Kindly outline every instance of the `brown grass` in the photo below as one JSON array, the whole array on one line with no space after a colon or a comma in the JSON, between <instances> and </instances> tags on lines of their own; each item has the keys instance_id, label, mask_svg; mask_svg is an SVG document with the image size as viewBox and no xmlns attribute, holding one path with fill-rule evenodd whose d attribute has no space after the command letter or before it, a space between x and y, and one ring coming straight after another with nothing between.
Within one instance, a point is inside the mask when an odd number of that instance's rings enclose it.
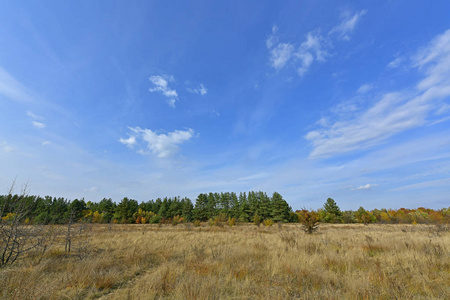
<instances>
[{"instance_id":1,"label":"brown grass","mask_svg":"<svg viewBox=\"0 0 450 300\"><path fill-rule=\"evenodd\" d=\"M302 232L299 225L289 225L266 227L247 225L216 227L205 226L194 227L181 225L174 226L142 225L113 225L110 231L106 225L95 225L91 234L92 253L81 261L76 254L65 255L62 241L57 242L38 263L30 258L19 261L15 266L0 270L0 299L274 299L431 299L450 299L450 231L436 233L434 227L423 225L322 225L317 234L309 235Z\"/></svg>"}]
</instances>

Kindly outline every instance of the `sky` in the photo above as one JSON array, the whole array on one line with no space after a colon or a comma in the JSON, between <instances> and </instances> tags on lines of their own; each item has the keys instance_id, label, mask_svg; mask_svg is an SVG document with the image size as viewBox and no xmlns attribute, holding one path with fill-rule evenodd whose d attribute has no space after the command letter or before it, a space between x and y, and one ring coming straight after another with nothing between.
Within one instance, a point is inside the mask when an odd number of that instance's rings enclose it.
<instances>
[{"instance_id":1,"label":"sky","mask_svg":"<svg viewBox=\"0 0 450 300\"><path fill-rule=\"evenodd\" d=\"M407 208L427 207L437 209L450 206L450 22L448 1L109 1L0 1L0 194L6 194L14 179L17 190L28 181L28 193L35 195L48 195L97 202L106 197L118 202L125 196L141 202L163 197L185 196L194 201L199 193L260 191L280 193L293 209L318 209L330 196L342 209Z\"/></svg>"}]
</instances>

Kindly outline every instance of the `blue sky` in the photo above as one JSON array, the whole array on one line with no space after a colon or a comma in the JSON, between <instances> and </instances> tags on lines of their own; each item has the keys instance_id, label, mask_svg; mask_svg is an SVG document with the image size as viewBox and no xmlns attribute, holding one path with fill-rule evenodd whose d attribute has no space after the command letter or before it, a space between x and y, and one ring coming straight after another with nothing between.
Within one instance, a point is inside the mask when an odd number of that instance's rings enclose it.
<instances>
[{"instance_id":1,"label":"blue sky","mask_svg":"<svg viewBox=\"0 0 450 300\"><path fill-rule=\"evenodd\" d=\"M321 207L328 197L334 198L342 209L420 207L441 208L450 206L450 9L448 1L388 1L384 2L352 1L126 1L1 1L0 7L0 186L5 194L15 177L20 184L29 181L29 193L99 201L104 197L117 201L126 196L141 201L167 196L189 196L193 201L200 192L261 190L281 193L294 209Z\"/></svg>"}]
</instances>

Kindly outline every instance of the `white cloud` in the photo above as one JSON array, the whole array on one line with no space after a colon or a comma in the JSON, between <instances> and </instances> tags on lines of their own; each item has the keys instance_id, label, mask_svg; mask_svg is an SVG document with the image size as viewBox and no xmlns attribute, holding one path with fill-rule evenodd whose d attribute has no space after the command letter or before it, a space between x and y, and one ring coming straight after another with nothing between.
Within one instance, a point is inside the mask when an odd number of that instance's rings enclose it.
<instances>
[{"instance_id":1,"label":"white cloud","mask_svg":"<svg viewBox=\"0 0 450 300\"><path fill-rule=\"evenodd\" d=\"M41 121L45 120L45 118L39 115L32 113L34 112L28 111L25 113L34 120Z\"/></svg>"},{"instance_id":2,"label":"white cloud","mask_svg":"<svg viewBox=\"0 0 450 300\"><path fill-rule=\"evenodd\" d=\"M28 111L26 112L29 117L33 119L32 124L33 126L37 128L42 129L46 127L46 124L42 122L43 120L44 122L45 118L41 116L37 115L30 111Z\"/></svg>"},{"instance_id":3,"label":"white cloud","mask_svg":"<svg viewBox=\"0 0 450 300\"><path fill-rule=\"evenodd\" d=\"M329 34L333 34L334 33L338 34L339 38L345 40L350 40L350 35L353 31L358 23L361 19L361 17L367 13L367 10L361 10L356 12L353 16L347 11L342 14L342 22L338 25L333 28L329 33Z\"/></svg>"},{"instance_id":4,"label":"white cloud","mask_svg":"<svg viewBox=\"0 0 450 300\"><path fill-rule=\"evenodd\" d=\"M194 134L194 130L190 129L184 130L176 130L167 134L159 134L149 129L141 129L140 127L130 128L132 135L127 139L120 139L119 141L124 144L128 146L134 145L138 138L147 143L147 147L150 151L152 153L156 155L160 158L166 158L178 152L180 144L187 141L192 138ZM140 148L137 152L143 154L147 154L147 152Z\"/></svg>"},{"instance_id":5,"label":"white cloud","mask_svg":"<svg viewBox=\"0 0 450 300\"><path fill-rule=\"evenodd\" d=\"M390 69L396 68L403 62L403 58L402 57L398 57L396 58L390 62L388 64L388 68L392 68Z\"/></svg>"},{"instance_id":6,"label":"white cloud","mask_svg":"<svg viewBox=\"0 0 450 300\"><path fill-rule=\"evenodd\" d=\"M437 37L428 45L420 51L416 57L414 57L415 64L419 69L424 71L427 76L417 85L418 89L422 91L429 90L433 90L433 93L438 94L442 93L442 96L447 96L449 92L448 89L450 85L450 29L443 34Z\"/></svg>"},{"instance_id":7,"label":"white cloud","mask_svg":"<svg viewBox=\"0 0 450 300\"><path fill-rule=\"evenodd\" d=\"M298 73L301 77L307 73L314 61L325 62L326 58L328 55L327 48L331 47L331 37L326 38L321 35L319 29L317 29L307 33L305 39L295 52L296 44L289 42L279 42L279 39L277 35L278 30L278 26L273 26L271 34L266 40L266 46L270 53L270 63L273 68L277 70L284 68L290 60L295 62L292 65L296 68ZM353 31L363 15L368 11L365 10L361 10L352 15L346 11L343 15L341 23L333 28L328 34L336 33L340 39L346 40L350 40L350 35Z\"/></svg>"},{"instance_id":8,"label":"white cloud","mask_svg":"<svg viewBox=\"0 0 450 300\"><path fill-rule=\"evenodd\" d=\"M51 142L49 141L45 141L41 143L43 144L41 145L45 146L51 144Z\"/></svg>"},{"instance_id":9,"label":"white cloud","mask_svg":"<svg viewBox=\"0 0 450 300\"><path fill-rule=\"evenodd\" d=\"M291 57L294 50L294 46L288 43L280 43L270 51L271 55L270 59L272 67L276 69L280 69L283 68Z\"/></svg>"},{"instance_id":10,"label":"white cloud","mask_svg":"<svg viewBox=\"0 0 450 300\"><path fill-rule=\"evenodd\" d=\"M324 38L316 31L313 32L309 32L306 36L306 39L301 45L298 50L298 52L294 54L300 61L300 66L297 70L300 76L302 76L306 73L314 60L321 62L325 62L325 57L329 54L322 48L326 42Z\"/></svg>"},{"instance_id":11,"label":"white cloud","mask_svg":"<svg viewBox=\"0 0 450 300\"><path fill-rule=\"evenodd\" d=\"M170 89L168 86L168 82L173 82L174 80L173 76L166 76L154 75L149 78L149 79L154 85L154 87L149 89L150 92L161 92L164 96L168 98L168 102L169 106L174 107L175 107L175 103L178 99L178 95L176 91L177 90Z\"/></svg>"},{"instance_id":12,"label":"white cloud","mask_svg":"<svg viewBox=\"0 0 450 300\"><path fill-rule=\"evenodd\" d=\"M43 122L32 121L32 125L37 128L42 129L46 127L46 124L42 123Z\"/></svg>"},{"instance_id":13,"label":"white cloud","mask_svg":"<svg viewBox=\"0 0 450 300\"><path fill-rule=\"evenodd\" d=\"M98 191L98 187L92 187L88 189L85 189L85 192L97 192Z\"/></svg>"},{"instance_id":14,"label":"white cloud","mask_svg":"<svg viewBox=\"0 0 450 300\"><path fill-rule=\"evenodd\" d=\"M300 76L303 76L308 70L314 61L324 62L328 54L325 48L328 44L327 40L321 36L317 29L306 34L305 39L300 45L296 51L293 43L286 42L278 43L278 37L275 35L278 29L275 25L272 29L272 33L266 41L266 45L270 52L270 63L273 68L279 70L285 67L289 61L293 61L293 64Z\"/></svg>"},{"instance_id":15,"label":"white cloud","mask_svg":"<svg viewBox=\"0 0 450 300\"><path fill-rule=\"evenodd\" d=\"M297 70L299 75L302 76L307 72L314 59L312 55L310 53L306 52L307 53L297 53L296 56L300 59L301 63L300 67Z\"/></svg>"},{"instance_id":16,"label":"white cloud","mask_svg":"<svg viewBox=\"0 0 450 300\"><path fill-rule=\"evenodd\" d=\"M392 189L389 191L400 191L418 189L422 190L427 188L448 187L450 184L450 178L446 178L442 179L427 181L414 184L411 184Z\"/></svg>"},{"instance_id":17,"label":"white cloud","mask_svg":"<svg viewBox=\"0 0 450 300\"><path fill-rule=\"evenodd\" d=\"M238 178L237 180L240 181L245 181L256 180L266 178L271 174L264 172L263 173L259 173L248 176Z\"/></svg>"},{"instance_id":18,"label":"white cloud","mask_svg":"<svg viewBox=\"0 0 450 300\"><path fill-rule=\"evenodd\" d=\"M351 190L363 190L372 189L370 188L375 187L379 185L377 184L365 184L367 185L363 185L356 188L352 188Z\"/></svg>"},{"instance_id":19,"label":"white cloud","mask_svg":"<svg viewBox=\"0 0 450 300\"><path fill-rule=\"evenodd\" d=\"M364 84L358 88L357 92L360 94L366 93L367 92L373 89L373 86L369 84Z\"/></svg>"},{"instance_id":20,"label":"white cloud","mask_svg":"<svg viewBox=\"0 0 450 300\"><path fill-rule=\"evenodd\" d=\"M0 94L12 100L22 102L31 102L33 101L26 88L22 85L12 76L5 70L0 66Z\"/></svg>"},{"instance_id":21,"label":"white cloud","mask_svg":"<svg viewBox=\"0 0 450 300\"><path fill-rule=\"evenodd\" d=\"M272 67L276 69L282 69L292 57L294 52L294 46L290 43L278 43L278 37L276 34L278 30L278 26L272 26L272 34L267 38L266 42L266 46L269 51L270 49L270 62Z\"/></svg>"},{"instance_id":22,"label":"white cloud","mask_svg":"<svg viewBox=\"0 0 450 300\"><path fill-rule=\"evenodd\" d=\"M187 88L187 91L194 94L198 94L202 96L206 94L207 94L208 91L207 91L206 87L202 84L201 84L196 88Z\"/></svg>"},{"instance_id":23,"label":"white cloud","mask_svg":"<svg viewBox=\"0 0 450 300\"><path fill-rule=\"evenodd\" d=\"M119 142L129 147L131 147L135 145L136 143L136 138L135 136L131 136L127 139L121 138L120 137Z\"/></svg>"},{"instance_id":24,"label":"white cloud","mask_svg":"<svg viewBox=\"0 0 450 300\"><path fill-rule=\"evenodd\" d=\"M437 104L450 95L450 29L443 34L438 36L424 48L420 52L415 58L415 64L425 75L418 85L407 90L391 93L387 93L373 105L355 116L350 118L343 118L329 125L307 133L305 138L311 141L314 148L309 157L325 157L370 147L383 141L400 132L426 124L431 111L436 111L443 106Z\"/></svg>"},{"instance_id":25,"label":"white cloud","mask_svg":"<svg viewBox=\"0 0 450 300\"><path fill-rule=\"evenodd\" d=\"M267 38L266 42L266 46L269 50L270 49L278 42L278 37L276 35L277 30L278 32L278 28L275 24L272 28L272 34Z\"/></svg>"}]
</instances>

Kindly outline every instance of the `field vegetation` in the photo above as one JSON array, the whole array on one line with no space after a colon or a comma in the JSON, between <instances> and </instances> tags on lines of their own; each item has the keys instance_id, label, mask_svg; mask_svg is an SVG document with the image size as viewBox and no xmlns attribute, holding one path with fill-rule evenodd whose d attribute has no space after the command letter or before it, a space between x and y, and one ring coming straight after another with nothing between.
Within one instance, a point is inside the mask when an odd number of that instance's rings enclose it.
<instances>
[{"instance_id":1,"label":"field vegetation","mask_svg":"<svg viewBox=\"0 0 450 300\"><path fill-rule=\"evenodd\" d=\"M280 194L274 193L270 198L264 192L199 194L194 206L188 198L166 198L139 203L135 200L124 198L118 205L107 198L95 204L76 199L71 201L60 198L28 196L24 187L21 194L0 196L0 299L392 299L450 299L450 208L435 210L424 208L368 211L361 207L356 211L341 211L334 199L328 198L322 208L316 211L305 209L293 211Z\"/></svg>"},{"instance_id":2,"label":"field vegetation","mask_svg":"<svg viewBox=\"0 0 450 300\"><path fill-rule=\"evenodd\" d=\"M227 222L214 225L206 221L196 225L189 223L174 225L140 224L74 224L71 231L81 233L73 236L71 253L65 250L67 226L60 225L44 227L54 233L54 239L47 239L46 249L40 248L32 251L12 265L0 269L0 299L318 299L450 299L450 234L448 225L405 225L322 224L313 234L304 233L300 224L275 224L271 226L238 223L231 227Z\"/></svg>"}]
</instances>

